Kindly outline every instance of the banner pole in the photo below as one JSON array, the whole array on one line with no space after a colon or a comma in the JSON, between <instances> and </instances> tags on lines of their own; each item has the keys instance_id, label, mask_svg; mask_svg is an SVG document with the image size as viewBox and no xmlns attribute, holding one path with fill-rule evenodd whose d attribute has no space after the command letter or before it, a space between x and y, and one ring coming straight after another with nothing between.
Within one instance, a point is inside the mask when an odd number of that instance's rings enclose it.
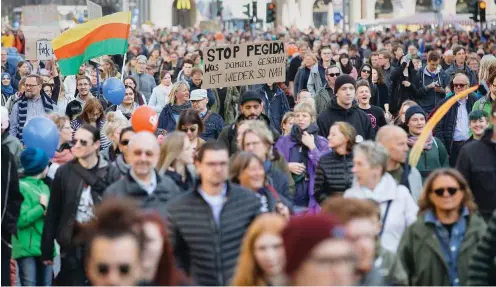
<instances>
[{"instance_id":1,"label":"banner pole","mask_svg":"<svg viewBox=\"0 0 496 287\"><path fill-rule=\"evenodd\" d=\"M127 52L127 50L123 57L123 61L121 73L121 81L123 81L126 64Z\"/></svg>"},{"instance_id":2,"label":"banner pole","mask_svg":"<svg viewBox=\"0 0 496 287\"><path fill-rule=\"evenodd\" d=\"M100 87L99 72L98 66L99 66L97 62L96 65L96 69L97 85L97 91L98 99L100 99Z\"/></svg>"}]
</instances>

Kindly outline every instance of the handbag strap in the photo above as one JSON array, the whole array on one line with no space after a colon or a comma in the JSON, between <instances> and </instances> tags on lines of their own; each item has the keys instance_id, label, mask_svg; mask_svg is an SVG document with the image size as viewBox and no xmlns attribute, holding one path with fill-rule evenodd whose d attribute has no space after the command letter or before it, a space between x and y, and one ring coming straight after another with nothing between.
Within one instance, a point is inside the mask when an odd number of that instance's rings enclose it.
<instances>
[{"instance_id":1,"label":"handbag strap","mask_svg":"<svg viewBox=\"0 0 496 287\"><path fill-rule=\"evenodd\" d=\"M274 196L276 199L277 200L279 201L280 200L280 196L279 195L272 185L271 184L267 184L266 187Z\"/></svg>"},{"instance_id":2,"label":"handbag strap","mask_svg":"<svg viewBox=\"0 0 496 287\"><path fill-rule=\"evenodd\" d=\"M383 232L384 232L386 220L389 212L390 206L392 202L392 200L388 200L387 203L386 209L384 215L382 219L382 223L381 230L379 234L379 236L382 236Z\"/></svg>"}]
</instances>

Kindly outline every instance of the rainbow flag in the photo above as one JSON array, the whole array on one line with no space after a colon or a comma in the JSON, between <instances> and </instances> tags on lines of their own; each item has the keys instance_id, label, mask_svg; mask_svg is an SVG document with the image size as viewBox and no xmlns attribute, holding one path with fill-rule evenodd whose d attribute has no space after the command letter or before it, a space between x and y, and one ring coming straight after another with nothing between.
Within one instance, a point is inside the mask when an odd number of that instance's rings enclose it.
<instances>
[{"instance_id":1,"label":"rainbow flag","mask_svg":"<svg viewBox=\"0 0 496 287\"><path fill-rule=\"evenodd\" d=\"M110 15L89 21L83 24L78 25L64 32L52 41L52 47L56 57L59 61L60 70L63 75L73 75L77 74L82 63L91 59L104 55L109 55L122 54L126 53L128 45L128 38L130 30L131 12L119 12Z\"/></svg>"}]
</instances>

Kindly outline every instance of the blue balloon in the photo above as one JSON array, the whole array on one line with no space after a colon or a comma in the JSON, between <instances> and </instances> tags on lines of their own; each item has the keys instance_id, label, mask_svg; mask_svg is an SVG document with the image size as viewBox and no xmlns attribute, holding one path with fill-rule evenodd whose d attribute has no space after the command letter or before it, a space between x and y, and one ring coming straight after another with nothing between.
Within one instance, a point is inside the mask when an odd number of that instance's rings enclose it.
<instances>
[{"instance_id":1,"label":"blue balloon","mask_svg":"<svg viewBox=\"0 0 496 287\"><path fill-rule=\"evenodd\" d=\"M83 23L84 21L83 15L82 17L81 15L78 19L79 24L80 23Z\"/></svg>"},{"instance_id":2,"label":"blue balloon","mask_svg":"<svg viewBox=\"0 0 496 287\"><path fill-rule=\"evenodd\" d=\"M125 96L125 87L123 83L123 82L116 78L109 78L104 82L103 87L103 93L106 99L112 103L112 104L117 105L121 104Z\"/></svg>"},{"instance_id":3,"label":"blue balloon","mask_svg":"<svg viewBox=\"0 0 496 287\"><path fill-rule=\"evenodd\" d=\"M23 141L26 147L39 148L45 151L45 152L49 158L53 158L54 155L59 143L59 132L57 127L53 121L46 117L34 117L29 120L26 124L23 129L23 136L22 134Z\"/></svg>"}]
</instances>

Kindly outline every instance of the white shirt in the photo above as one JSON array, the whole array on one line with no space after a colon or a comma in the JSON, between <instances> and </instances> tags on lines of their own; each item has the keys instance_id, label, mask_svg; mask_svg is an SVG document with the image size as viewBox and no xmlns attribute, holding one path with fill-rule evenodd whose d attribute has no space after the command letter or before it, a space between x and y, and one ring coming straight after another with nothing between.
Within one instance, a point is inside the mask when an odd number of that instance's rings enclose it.
<instances>
[{"instance_id":1,"label":"white shirt","mask_svg":"<svg viewBox=\"0 0 496 287\"><path fill-rule=\"evenodd\" d=\"M80 223L84 223L89 221L93 219L94 217L94 206L93 199L91 195L91 186L86 186L88 187L83 188L78 206L76 218L76 221Z\"/></svg>"},{"instance_id":2,"label":"white shirt","mask_svg":"<svg viewBox=\"0 0 496 287\"><path fill-rule=\"evenodd\" d=\"M218 227L219 225L220 227L220 215L224 204L226 200L227 187L224 183L224 185L220 194L218 195L210 195L204 192L200 187L198 190L200 194L210 207L215 221Z\"/></svg>"},{"instance_id":3,"label":"white shirt","mask_svg":"<svg viewBox=\"0 0 496 287\"><path fill-rule=\"evenodd\" d=\"M150 183L146 183L137 178L132 168L131 167L130 173L131 177L137 182L139 186L143 189L150 195L156 190L157 184L157 180L155 172L152 172L152 177L151 175Z\"/></svg>"}]
</instances>

